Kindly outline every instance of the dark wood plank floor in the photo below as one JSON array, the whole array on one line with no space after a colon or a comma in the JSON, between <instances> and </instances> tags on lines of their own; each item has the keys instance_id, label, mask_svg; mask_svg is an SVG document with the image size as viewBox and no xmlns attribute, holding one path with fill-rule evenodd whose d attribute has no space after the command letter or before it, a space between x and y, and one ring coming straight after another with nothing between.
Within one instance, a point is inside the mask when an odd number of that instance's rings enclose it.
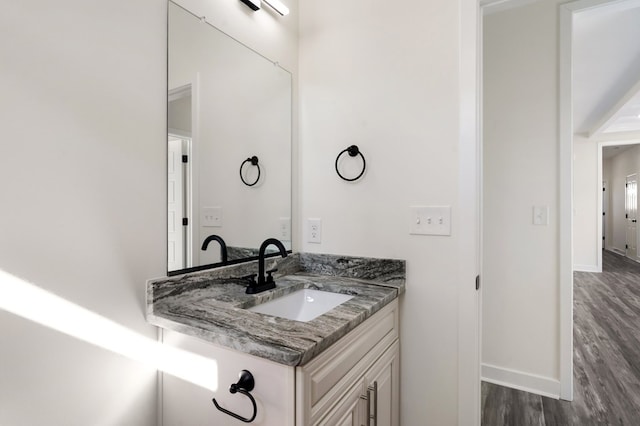
<instances>
[{"instance_id":1,"label":"dark wood plank floor","mask_svg":"<svg viewBox=\"0 0 640 426\"><path fill-rule=\"evenodd\" d=\"M556 400L487 383L482 383L482 426L525 426L532 425L541 426L640 425L640 264L614 253L603 251L603 273L574 272L574 402Z\"/></svg>"}]
</instances>

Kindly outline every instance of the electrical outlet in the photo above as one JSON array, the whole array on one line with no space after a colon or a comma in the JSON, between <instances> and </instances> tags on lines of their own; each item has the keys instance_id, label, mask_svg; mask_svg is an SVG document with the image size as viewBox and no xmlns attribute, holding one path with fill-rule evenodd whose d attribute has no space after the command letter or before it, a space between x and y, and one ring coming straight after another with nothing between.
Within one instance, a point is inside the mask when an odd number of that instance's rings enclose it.
<instances>
[{"instance_id":1,"label":"electrical outlet","mask_svg":"<svg viewBox=\"0 0 640 426\"><path fill-rule=\"evenodd\" d=\"M311 218L307 220L307 241L310 243L321 243L322 223L321 219L317 218Z\"/></svg>"},{"instance_id":2,"label":"electrical outlet","mask_svg":"<svg viewBox=\"0 0 640 426\"><path fill-rule=\"evenodd\" d=\"M282 241L290 241L291 239L291 221L289 217L280 217L279 220L279 239Z\"/></svg>"}]
</instances>

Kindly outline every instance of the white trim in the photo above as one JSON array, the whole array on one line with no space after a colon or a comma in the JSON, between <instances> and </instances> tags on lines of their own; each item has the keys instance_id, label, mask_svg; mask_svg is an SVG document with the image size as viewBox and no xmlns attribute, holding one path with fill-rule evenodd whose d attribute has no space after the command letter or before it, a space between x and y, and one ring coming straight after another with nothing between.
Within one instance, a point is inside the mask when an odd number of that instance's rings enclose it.
<instances>
[{"instance_id":1,"label":"white trim","mask_svg":"<svg viewBox=\"0 0 640 426\"><path fill-rule=\"evenodd\" d=\"M611 142L616 142L633 141L637 142L640 141L640 131L629 131L625 132L621 132L601 133L589 138L594 141ZM616 145L621 145L624 143L617 143Z\"/></svg>"},{"instance_id":2,"label":"white trim","mask_svg":"<svg viewBox=\"0 0 640 426\"><path fill-rule=\"evenodd\" d=\"M620 255L626 257L626 255L625 250L620 249L620 248L615 247L611 247L607 249L607 250Z\"/></svg>"},{"instance_id":3,"label":"white trim","mask_svg":"<svg viewBox=\"0 0 640 426\"><path fill-rule=\"evenodd\" d=\"M500 12L519 7L532 3L536 2L541 0L480 0L480 5L482 9L483 15L487 15Z\"/></svg>"},{"instance_id":4,"label":"white trim","mask_svg":"<svg viewBox=\"0 0 640 426\"><path fill-rule=\"evenodd\" d=\"M503 368L488 364L482 364L482 380L491 383L555 399L559 399L560 390L561 386L559 381L551 378L527 373L511 369Z\"/></svg>"},{"instance_id":5,"label":"white trim","mask_svg":"<svg viewBox=\"0 0 640 426\"><path fill-rule=\"evenodd\" d=\"M174 101L188 97L190 97L192 92L192 88L191 84L186 84L176 88L168 90L168 102Z\"/></svg>"},{"instance_id":6,"label":"white trim","mask_svg":"<svg viewBox=\"0 0 640 426\"><path fill-rule=\"evenodd\" d=\"M559 125L560 133L559 154L560 194L559 192L560 212L559 277L560 293L560 398L571 401L573 397L573 273L572 269L573 249L573 226L572 222L573 196L573 122L572 99L572 38L573 16L576 13L625 1L626 0L579 0L560 5L560 116Z\"/></svg>"},{"instance_id":7,"label":"white trim","mask_svg":"<svg viewBox=\"0 0 640 426\"><path fill-rule=\"evenodd\" d=\"M573 145L572 77L572 26L573 14L571 7L574 3L560 6L560 50L559 55L560 65L559 108L560 106L559 129L559 207L560 215L559 238L559 273L560 297L560 389L559 396L563 399L569 401L573 400L573 245Z\"/></svg>"},{"instance_id":8,"label":"white trim","mask_svg":"<svg viewBox=\"0 0 640 426\"><path fill-rule=\"evenodd\" d=\"M480 140L479 116L480 112L479 93L481 82L479 71L481 67L479 30L481 23L481 16L477 0L460 0L459 59L459 164L458 233L459 237L457 250L460 263L458 272L458 424L480 426L481 411L480 372L480 315L479 292L475 290L475 278L479 270L480 241L479 236L480 223L479 218L479 189L481 181L479 171L481 164L479 160Z\"/></svg>"},{"instance_id":9,"label":"white trim","mask_svg":"<svg viewBox=\"0 0 640 426\"><path fill-rule=\"evenodd\" d=\"M600 267L599 269L598 265L586 265L574 264L573 269L575 270L573 271L588 272L592 272L597 273L602 272Z\"/></svg>"},{"instance_id":10,"label":"white trim","mask_svg":"<svg viewBox=\"0 0 640 426\"><path fill-rule=\"evenodd\" d=\"M615 105L605 114L603 116L591 130L589 133L590 138L596 135L601 134L606 134L602 132L613 122L618 112L626 103L640 92L640 80L635 83Z\"/></svg>"},{"instance_id":11,"label":"white trim","mask_svg":"<svg viewBox=\"0 0 640 426\"><path fill-rule=\"evenodd\" d=\"M188 258L191 259L192 265L200 265L200 225L200 200L199 177L200 176L199 161L195 160L200 158L199 149L201 144L200 135L200 72L196 72L191 77L190 85L191 87L191 139L189 156L192 160L189 168L190 174L188 181L191 193L190 196L191 202L187 213L191 223L190 247L188 251Z\"/></svg>"}]
</instances>

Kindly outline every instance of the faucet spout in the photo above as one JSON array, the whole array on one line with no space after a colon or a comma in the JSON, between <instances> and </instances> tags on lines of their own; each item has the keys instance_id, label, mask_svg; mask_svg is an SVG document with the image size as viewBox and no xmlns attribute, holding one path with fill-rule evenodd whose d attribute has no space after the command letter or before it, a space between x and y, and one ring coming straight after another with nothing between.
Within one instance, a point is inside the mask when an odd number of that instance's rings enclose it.
<instances>
[{"instance_id":1,"label":"faucet spout","mask_svg":"<svg viewBox=\"0 0 640 426\"><path fill-rule=\"evenodd\" d=\"M258 262L258 282L255 284L251 284L247 287L246 292L248 294L254 294L271 289L275 288L275 283L270 273L277 271L274 269L267 272L267 277L265 277L265 255L267 247L274 244L278 249L282 258L287 257L287 252L282 242L274 238L267 238L261 245L259 249Z\"/></svg>"},{"instance_id":2,"label":"faucet spout","mask_svg":"<svg viewBox=\"0 0 640 426\"><path fill-rule=\"evenodd\" d=\"M214 234L207 237L204 241L202 245L201 250L205 251L207 248L210 242L214 240L218 242L220 244L221 254L221 261L226 264L228 260L227 248L226 244L223 239L219 236Z\"/></svg>"}]
</instances>

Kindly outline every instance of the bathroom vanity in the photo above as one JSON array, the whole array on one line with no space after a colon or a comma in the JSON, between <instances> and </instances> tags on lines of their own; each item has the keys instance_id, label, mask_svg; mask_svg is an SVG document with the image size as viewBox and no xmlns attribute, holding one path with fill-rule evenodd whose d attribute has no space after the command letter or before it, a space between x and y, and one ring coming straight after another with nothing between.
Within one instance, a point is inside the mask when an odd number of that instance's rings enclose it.
<instances>
[{"instance_id":1,"label":"bathroom vanity","mask_svg":"<svg viewBox=\"0 0 640 426\"><path fill-rule=\"evenodd\" d=\"M286 258L268 259L270 269L276 268L276 289L253 295L245 295L246 276L256 272L256 261L180 276L151 280L147 284L148 303L147 320L163 329L163 342L216 360L218 367L218 388L214 393L168 375L163 376L163 419L166 424L243 424L218 410L211 401L214 396L221 407L249 419L253 411L251 401L243 395L229 393L229 386L237 382L240 370L249 370L255 378L255 388L250 392L256 402L256 419L250 424L279 426L288 425L399 425L398 394L399 349L398 328L398 296L404 292L405 261L297 253ZM255 312L251 308L303 288L352 296L349 300L306 322Z\"/></svg>"}]
</instances>

